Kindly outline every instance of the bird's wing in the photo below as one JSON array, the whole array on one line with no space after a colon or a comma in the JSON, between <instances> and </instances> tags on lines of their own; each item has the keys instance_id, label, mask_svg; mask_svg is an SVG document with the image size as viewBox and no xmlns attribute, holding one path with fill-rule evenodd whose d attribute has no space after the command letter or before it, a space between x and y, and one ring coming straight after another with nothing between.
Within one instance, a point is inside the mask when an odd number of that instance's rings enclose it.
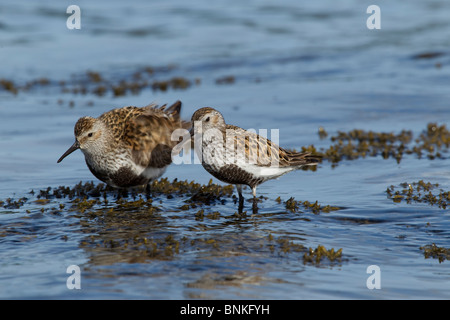
<instances>
[{"instance_id":1,"label":"bird's wing","mask_svg":"<svg viewBox=\"0 0 450 320\"><path fill-rule=\"evenodd\" d=\"M159 107L152 105L142 108L143 112L129 119L126 125L123 135L123 141L126 147L130 148L134 160L138 165L160 168L170 164L172 162L171 157L172 148L178 143L171 140L172 132L176 129L181 127L179 113L182 103L178 101L166 110L165 109L166 105Z\"/></svg>"},{"instance_id":2,"label":"bird's wing","mask_svg":"<svg viewBox=\"0 0 450 320\"><path fill-rule=\"evenodd\" d=\"M276 166L280 160L280 148L270 140L262 136L233 125L227 125L226 130L226 140L227 148L233 148L235 153L235 157L238 158L243 159L248 162L253 163L259 166ZM230 142L234 144L229 146Z\"/></svg>"},{"instance_id":3,"label":"bird's wing","mask_svg":"<svg viewBox=\"0 0 450 320\"><path fill-rule=\"evenodd\" d=\"M245 155L245 161L248 161L262 167L272 166L287 167L297 167L307 165L316 165L320 160L320 158L310 153L288 151L266 138L253 132L248 131L236 126L231 125L227 125L227 131L226 138L234 142L234 152L238 154L238 155L234 157L239 157L239 153Z\"/></svg>"}]
</instances>

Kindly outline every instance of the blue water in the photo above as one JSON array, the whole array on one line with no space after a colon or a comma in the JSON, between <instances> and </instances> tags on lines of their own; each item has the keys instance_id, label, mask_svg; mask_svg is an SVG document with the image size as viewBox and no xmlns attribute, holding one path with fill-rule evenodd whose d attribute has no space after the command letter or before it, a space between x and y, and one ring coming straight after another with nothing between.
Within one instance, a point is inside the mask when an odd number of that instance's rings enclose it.
<instances>
[{"instance_id":1,"label":"blue water","mask_svg":"<svg viewBox=\"0 0 450 320\"><path fill-rule=\"evenodd\" d=\"M432 244L450 248L449 211L423 203L394 203L384 192L391 185L422 180L438 183L443 190L450 190L448 152L442 159L430 160L406 154L400 163L380 156L341 162L335 167L325 160L316 171L298 171L261 185L257 193L265 197L257 214L240 219L232 217L238 208L231 199L204 208L206 212L220 211L219 219L194 220L197 210L179 211L184 199L167 199L164 195L155 199L161 211L145 220L132 216L89 218L88 214L71 211L69 199L53 199L44 205L35 201L38 190L96 180L87 169L81 152L76 152L59 164L55 162L73 142L73 125L80 116L97 116L110 109L127 105L143 106L151 102L170 103L180 99L183 103L182 116L188 120L197 108L213 105L223 113L227 122L246 128L280 130L280 145L297 149L311 144L326 149L332 141L318 137L318 127L324 127L330 135L356 128L381 132L412 130L416 138L431 121L450 127L450 53L450 25L448 21L450 3L443 1L376 2L381 10L381 30L369 30L366 26L368 1L313 2L233 1L138 1L112 1L102 4L78 0L81 11L81 30L69 30L66 26L68 1L50 3L3 1L0 5L0 79L9 79L19 86L36 79L48 78L52 83L15 94L0 89L0 200L29 198L21 208L0 208L0 298L123 299L450 299L450 271L447 260L425 259L421 246ZM112 82L132 78L132 74L146 66L159 68L154 77L165 79L178 76L201 81L184 90L155 91L150 88L123 96L64 93L58 82L74 83L91 69ZM171 234L177 241L186 237L196 243L181 245L179 252L168 258L141 259L125 250L107 248L106 241L128 239L132 229L141 237L160 240ZM343 248L343 259L339 264L304 265L300 253L269 250L269 234L276 239L287 239L307 247ZM341 207L331 213L291 213L275 201L278 196L284 201L291 198ZM172 165L164 177L207 183L212 177L199 165ZM81 267L81 290L68 290L66 268L73 264ZM368 265L379 265L381 272L381 289L367 289ZM233 75L233 83L219 85L216 80ZM204 244L201 239L217 239L219 248ZM435 58L415 58L422 53L440 53Z\"/></svg>"}]
</instances>

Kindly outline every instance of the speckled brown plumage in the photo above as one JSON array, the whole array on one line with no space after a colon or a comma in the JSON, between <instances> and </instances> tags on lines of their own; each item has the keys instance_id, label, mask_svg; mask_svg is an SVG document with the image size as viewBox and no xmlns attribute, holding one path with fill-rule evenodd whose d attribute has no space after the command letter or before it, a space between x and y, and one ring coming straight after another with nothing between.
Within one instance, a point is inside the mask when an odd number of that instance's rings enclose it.
<instances>
[{"instance_id":1,"label":"speckled brown plumage","mask_svg":"<svg viewBox=\"0 0 450 320\"><path fill-rule=\"evenodd\" d=\"M180 119L181 102L178 101L166 109L166 105L159 107L153 104L141 108L132 106L116 109L106 112L97 118L83 117L78 120L74 128L75 142L58 161L59 162L76 149L82 149L88 167L97 178L112 186L119 187L127 187L145 184L162 175L167 167L171 162L172 149L179 141L172 141L172 132L179 128L189 128L190 124Z\"/></svg>"},{"instance_id":2,"label":"speckled brown plumage","mask_svg":"<svg viewBox=\"0 0 450 320\"><path fill-rule=\"evenodd\" d=\"M256 187L267 180L276 178L290 171L298 169L304 166L315 165L319 162L321 158L309 153L301 153L285 150L266 138L233 125L226 124L222 114L213 108L208 107L197 110L193 115L191 121L193 128L191 134L196 133L197 141L201 141L202 149L196 148L198 155L202 160L202 164L206 170L219 180L236 185L239 193L240 203L242 203L241 185L247 185L252 188L253 196L256 197Z\"/></svg>"}]
</instances>

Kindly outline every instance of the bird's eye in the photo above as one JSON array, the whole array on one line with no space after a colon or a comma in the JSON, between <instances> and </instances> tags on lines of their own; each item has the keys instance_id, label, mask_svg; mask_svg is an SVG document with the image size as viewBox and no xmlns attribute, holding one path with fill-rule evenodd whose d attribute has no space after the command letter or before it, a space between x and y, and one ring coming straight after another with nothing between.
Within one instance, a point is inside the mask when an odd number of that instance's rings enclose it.
<instances>
[{"instance_id":1,"label":"bird's eye","mask_svg":"<svg viewBox=\"0 0 450 320\"><path fill-rule=\"evenodd\" d=\"M207 117L205 120L205 122L209 122L210 121L210 117Z\"/></svg>"},{"instance_id":2,"label":"bird's eye","mask_svg":"<svg viewBox=\"0 0 450 320\"><path fill-rule=\"evenodd\" d=\"M91 131L89 134L88 132L88 137L92 137L93 135L93 133Z\"/></svg>"}]
</instances>

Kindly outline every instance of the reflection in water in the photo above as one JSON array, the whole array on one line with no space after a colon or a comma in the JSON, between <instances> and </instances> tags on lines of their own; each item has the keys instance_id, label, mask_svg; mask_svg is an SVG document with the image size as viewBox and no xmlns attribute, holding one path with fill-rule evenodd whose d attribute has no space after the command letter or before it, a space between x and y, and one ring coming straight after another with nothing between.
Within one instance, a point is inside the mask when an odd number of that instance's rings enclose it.
<instances>
[{"instance_id":1,"label":"reflection in water","mask_svg":"<svg viewBox=\"0 0 450 320\"><path fill-rule=\"evenodd\" d=\"M131 199L121 198L110 204L107 200L94 199L72 200L72 209L76 218L80 219L80 232L87 235L80 241L80 248L89 253L90 264L101 265L121 262L132 263L143 263L158 260L182 259L184 254L195 252L200 253L204 256L239 256L243 255L276 256L283 256L292 252L297 252L297 258L308 252L306 247L296 242L303 238L294 237L292 241L285 237L275 238L272 234L278 231L270 231L271 219L281 222L280 215L285 215L284 221L293 221L293 216L286 212L247 215L247 212L241 212L213 211L211 200L213 193L202 190L203 197L199 197L199 192L190 197L177 199L170 193L147 199L140 195ZM169 209L173 203L190 203L187 209L185 205ZM328 258L332 263L338 257L324 254L322 258ZM218 186L210 184L200 188L204 189L221 188ZM154 185L167 185L167 179L157 181ZM308 262L307 256L310 252L302 257L304 262ZM230 202L224 199L218 203ZM299 214L295 219L303 219ZM222 209L220 204L215 209ZM261 227L265 229L254 232ZM317 262L327 263L319 259ZM231 198L229 194L224 197ZM152 186L152 190L158 189ZM232 201L231 206L236 205Z\"/></svg>"}]
</instances>

